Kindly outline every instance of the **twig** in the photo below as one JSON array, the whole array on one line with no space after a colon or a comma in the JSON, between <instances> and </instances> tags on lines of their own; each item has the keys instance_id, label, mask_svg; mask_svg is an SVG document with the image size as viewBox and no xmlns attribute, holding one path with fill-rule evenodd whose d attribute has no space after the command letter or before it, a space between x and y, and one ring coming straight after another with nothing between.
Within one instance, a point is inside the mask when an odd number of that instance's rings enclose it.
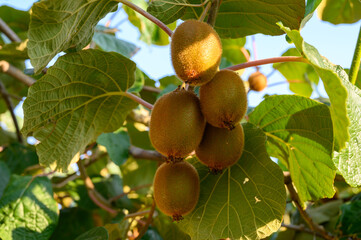
<instances>
[{"instance_id":1,"label":"twig","mask_svg":"<svg viewBox=\"0 0 361 240\"><path fill-rule=\"evenodd\" d=\"M142 90L143 90L156 93L160 93L161 91L161 89L149 86L143 86Z\"/></svg>"},{"instance_id":2,"label":"twig","mask_svg":"<svg viewBox=\"0 0 361 240\"><path fill-rule=\"evenodd\" d=\"M145 224L142 228L140 232L139 233L139 234L135 240L139 240L143 237L147 230L152 220L156 205L154 199L153 200L153 201L151 209L148 217Z\"/></svg>"},{"instance_id":3,"label":"twig","mask_svg":"<svg viewBox=\"0 0 361 240\"><path fill-rule=\"evenodd\" d=\"M250 58L249 52L243 47L240 49L243 54L245 57L247 62L249 62Z\"/></svg>"},{"instance_id":4,"label":"twig","mask_svg":"<svg viewBox=\"0 0 361 240\"><path fill-rule=\"evenodd\" d=\"M132 192L145 188L150 187L153 185L151 184L146 184L138 186L137 186L133 188L132 187L129 191L125 192L122 193L109 199L109 202L113 202L127 195Z\"/></svg>"},{"instance_id":5,"label":"twig","mask_svg":"<svg viewBox=\"0 0 361 240\"><path fill-rule=\"evenodd\" d=\"M4 100L11 115L11 117L13 121L16 131L17 138L20 143L22 143L24 142L23 139L16 117L14 111L14 109L12 101L9 96L8 92L6 91L5 87L1 81L0 82L0 93L2 96Z\"/></svg>"},{"instance_id":6,"label":"twig","mask_svg":"<svg viewBox=\"0 0 361 240\"><path fill-rule=\"evenodd\" d=\"M159 152L150 150L147 150L133 146L132 145L129 149L129 154L131 154L134 158L138 159L142 159L153 160L162 162L165 161L166 157L162 156Z\"/></svg>"},{"instance_id":7,"label":"twig","mask_svg":"<svg viewBox=\"0 0 361 240\"><path fill-rule=\"evenodd\" d=\"M198 20L202 22L203 22L210 8L210 7L212 4L210 1L206 6Z\"/></svg>"},{"instance_id":8,"label":"twig","mask_svg":"<svg viewBox=\"0 0 361 240\"><path fill-rule=\"evenodd\" d=\"M292 200L295 204L300 214L312 231L316 233L317 232L322 235L323 238L329 240L333 240L334 238L331 234L326 231L321 227L319 225L315 224L311 218L303 208L300 202L301 202L299 197L293 185L291 177L289 172L284 172L284 182L289 192L290 196Z\"/></svg>"},{"instance_id":9,"label":"twig","mask_svg":"<svg viewBox=\"0 0 361 240\"><path fill-rule=\"evenodd\" d=\"M302 57L290 56L284 56L282 57L278 57L263 59L259 60L251 61L244 63L232 66L225 68L226 69L232 70L234 71L246 68L273 63L286 62L300 62L309 63L308 60Z\"/></svg>"},{"instance_id":10,"label":"twig","mask_svg":"<svg viewBox=\"0 0 361 240\"><path fill-rule=\"evenodd\" d=\"M218 13L218 11L220 4L220 0L212 0L212 2L210 10L208 17L207 23L213 27L214 26L216 22L216 18Z\"/></svg>"},{"instance_id":11,"label":"twig","mask_svg":"<svg viewBox=\"0 0 361 240\"><path fill-rule=\"evenodd\" d=\"M172 30L167 27L164 23L152 15L142 9L136 5L126 0L116 0L119 2L124 4L145 17L157 25L163 30L171 37L173 33Z\"/></svg>"},{"instance_id":12,"label":"twig","mask_svg":"<svg viewBox=\"0 0 361 240\"><path fill-rule=\"evenodd\" d=\"M79 170L81 174L81 178L82 178L87 189L88 194L89 196L96 205L113 215L115 215L119 212L111 207L109 203L97 192L93 183L90 178L87 174L84 166L81 160L80 159L77 163Z\"/></svg>"},{"instance_id":13,"label":"twig","mask_svg":"<svg viewBox=\"0 0 361 240\"><path fill-rule=\"evenodd\" d=\"M124 95L129 98L142 105L150 110L153 108L153 105L144 100L137 96L133 94L128 92L124 92Z\"/></svg>"},{"instance_id":14,"label":"twig","mask_svg":"<svg viewBox=\"0 0 361 240\"><path fill-rule=\"evenodd\" d=\"M272 87L283 84L290 83L301 83L304 81L298 80L286 80L288 81L284 81L273 83L274 84L270 84L266 87Z\"/></svg>"},{"instance_id":15,"label":"twig","mask_svg":"<svg viewBox=\"0 0 361 240\"><path fill-rule=\"evenodd\" d=\"M359 71L361 59L361 28L360 26L359 34L358 36L356 45L352 62L349 73L350 82L353 84L355 84L356 83L357 77Z\"/></svg>"},{"instance_id":16,"label":"twig","mask_svg":"<svg viewBox=\"0 0 361 240\"><path fill-rule=\"evenodd\" d=\"M148 214L152 211L150 210L144 210L146 211L141 211L133 213L131 213L127 215L123 218L124 220L127 219L136 217L141 216L143 216Z\"/></svg>"},{"instance_id":17,"label":"twig","mask_svg":"<svg viewBox=\"0 0 361 240\"><path fill-rule=\"evenodd\" d=\"M26 75L21 71L7 62L7 61L2 60L1 62L0 60L0 72L6 73L7 74L13 77L22 82L28 86L30 86L35 83L35 80L32 78Z\"/></svg>"},{"instance_id":18,"label":"twig","mask_svg":"<svg viewBox=\"0 0 361 240\"><path fill-rule=\"evenodd\" d=\"M300 225L286 224L282 223L281 226L283 227L297 231L308 233L312 235L316 235L323 238L323 237L320 233L316 232L313 231L307 228L306 229L304 225Z\"/></svg>"},{"instance_id":19,"label":"twig","mask_svg":"<svg viewBox=\"0 0 361 240\"><path fill-rule=\"evenodd\" d=\"M4 33L12 42L21 42L21 40L15 32L0 18L0 31Z\"/></svg>"},{"instance_id":20,"label":"twig","mask_svg":"<svg viewBox=\"0 0 361 240\"><path fill-rule=\"evenodd\" d=\"M277 70L277 68L274 68L266 77L268 80Z\"/></svg>"},{"instance_id":21,"label":"twig","mask_svg":"<svg viewBox=\"0 0 361 240\"><path fill-rule=\"evenodd\" d=\"M255 37L253 34L252 38L252 42L253 54L253 59L256 60L258 59L257 49L256 44ZM256 70L259 71L259 67L257 66L256 65Z\"/></svg>"}]
</instances>

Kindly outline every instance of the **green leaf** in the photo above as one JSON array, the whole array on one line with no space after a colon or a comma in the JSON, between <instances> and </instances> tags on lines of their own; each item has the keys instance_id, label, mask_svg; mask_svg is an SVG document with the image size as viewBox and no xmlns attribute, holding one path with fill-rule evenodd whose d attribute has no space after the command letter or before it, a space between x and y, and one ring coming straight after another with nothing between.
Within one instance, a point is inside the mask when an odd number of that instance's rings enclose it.
<instances>
[{"instance_id":1,"label":"green leaf","mask_svg":"<svg viewBox=\"0 0 361 240\"><path fill-rule=\"evenodd\" d=\"M130 140L127 132L123 130L120 131L115 133L104 133L99 136L97 140L97 143L106 147L108 153L111 160L118 165L122 165L128 158L129 154Z\"/></svg>"},{"instance_id":2,"label":"green leaf","mask_svg":"<svg viewBox=\"0 0 361 240\"><path fill-rule=\"evenodd\" d=\"M139 93L143 88L143 87L145 84L146 79L149 79L149 77L143 72L138 68L137 67L135 74L135 81L134 83L128 91L130 92L134 92Z\"/></svg>"},{"instance_id":3,"label":"green leaf","mask_svg":"<svg viewBox=\"0 0 361 240\"><path fill-rule=\"evenodd\" d=\"M241 50L244 46L246 42L246 38L239 38L237 39L221 39L223 52L223 57L224 57L233 64L238 64L242 63L247 62L247 58L246 57Z\"/></svg>"},{"instance_id":4,"label":"green leaf","mask_svg":"<svg viewBox=\"0 0 361 240\"><path fill-rule=\"evenodd\" d=\"M10 179L10 175L11 175L10 171L5 162L0 161L0 200L6 187Z\"/></svg>"},{"instance_id":5,"label":"green leaf","mask_svg":"<svg viewBox=\"0 0 361 240\"><path fill-rule=\"evenodd\" d=\"M339 152L335 152L333 160L336 166L349 185L354 186L361 186L361 124L360 126L361 118L361 90L349 82L346 72L344 72L342 68L338 67L338 72L342 80L344 85L348 89L347 109L348 115L350 119L351 124L349 129L350 135L350 141L346 142L346 147Z\"/></svg>"},{"instance_id":6,"label":"green leaf","mask_svg":"<svg viewBox=\"0 0 361 240\"><path fill-rule=\"evenodd\" d=\"M306 63L296 62L285 62L283 63L277 63L273 64L273 68L278 70L287 80L289 83L290 90L295 93L305 97L310 97L313 91L312 83L318 85L319 77L315 71L312 66ZM300 56L300 55L296 48L291 48L281 55L283 56Z\"/></svg>"},{"instance_id":7,"label":"green leaf","mask_svg":"<svg viewBox=\"0 0 361 240\"><path fill-rule=\"evenodd\" d=\"M142 236L141 240L163 240L163 239L159 234L157 231L157 230L150 226L147 230L143 237ZM172 240L174 240L173 238Z\"/></svg>"},{"instance_id":8,"label":"green leaf","mask_svg":"<svg viewBox=\"0 0 361 240\"><path fill-rule=\"evenodd\" d=\"M150 45L150 44L161 45L161 46L170 44L169 43L169 36L155 24L147 19L143 16L132 9L124 5L123 6L123 7L128 16L129 21L136 27L138 28L141 34L140 36L140 40L141 40ZM131 2L135 4L139 7L143 9L146 9L148 5L146 1L144 0L134 0ZM176 23L174 23L173 25L172 23L172 28L174 28Z\"/></svg>"},{"instance_id":9,"label":"green leaf","mask_svg":"<svg viewBox=\"0 0 361 240\"><path fill-rule=\"evenodd\" d=\"M64 51L71 47L75 46L77 51L81 50L91 41L95 27L99 20L103 18L107 13L113 10L117 6L118 2L113 0L84 0L74 1L70 4L64 0L45 0L36 3L32 6L28 36L29 38L28 51L33 67L34 65L35 73L39 73L59 52Z\"/></svg>"},{"instance_id":10,"label":"green leaf","mask_svg":"<svg viewBox=\"0 0 361 240\"><path fill-rule=\"evenodd\" d=\"M9 143L16 142L17 140L16 134L12 132L11 132L4 130L0 125L0 145L8 145ZM0 103L1 105L1 101Z\"/></svg>"},{"instance_id":11,"label":"green leaf","mask_svg":"<svg viewBox=\"0 0 361 240\"><path fill-rule=\"evenodd\" d=\"M101 26L97 26L94 35L92 39L98 46L101 49L108 52L113 51L121 54L129 58L133 56L139 49L137 46L129 42L119 39L114 35L112 34L105 33L102 31L108 28L106 28Z\"/></svg>"},{"instance_id":12,"label":"green leaf","mask_svg":"<svg viewBox=\"0 0 361 240\"><path fill-rule=\"evenodd\" d=\"M361 19L361 2L358 0L323 0L321 4L318 9L318 15L322 21L327 21L334 24L350 23L354 23Z\"/></svg>"},{"instance_id":13,"label":"green leaf","mask_svg":"<svg viewBox=\"0 0 361 240\"><path fill-rule=\"evenodd\" d=\"M270 35L282 35L283 33L276 25L277 22L281 21L288 27L292 29L299 29L301 21L305 13L305 0L285 0L277 1L260 0L256 2L245 0L223 0L219 9L215 26L215 30L217 31L221 38L238 38L259 33ZM187 12L183 19L198 18L202 9L203 8L187 8ZM199 3L198 0L193 0L189 3Z\"/></svg>"},{"instance_id":14,"label":"green leaf","mask_svg":"<svg viewBox=\"0 0 361 240\"><path fill-rule=\"evenodd\" d=\"M108 240L109 237L108 232L104 227L96 227L77 237L75 240Z\"/></svg>"},{"instance_id":15,"label":"green leaf","mask_svg":"<svg viewBox=\"0 0 361 240\"><path fill-rule=\"evenodd\" d=\"M340 226L340 230L341 230L343 235L354 235L356 240L356 237L361 238L361 220L360 216L361 212L361 201L359 200L357 201L349 202L342 205L341 208L341 215L339 221Z\"/></svg>"},{"instance_id":16,"label":"green leaf","mask_svg":"<svg viewBox=\"0 0 361 240\"><path fill-rule=\"evenodd\" d=\"M159 78L160 88L162 89L166 88L168 85L172 84L176 86L183 84L182 83L182 81L175 75L171 75L169 76L164 77L160 79Z\"/></svg>"},{"instance_id":17,"label":"green leaf","mask_svg":"<svg viewBox=\"0 0 361 240\"><path fill-rule=\"evenodd\" d=\"M248 123L243 125L245 134L245 145L243 154L239 161L231 167L224 170L222 174L218 175L211 174L206 166L202 165L199 161L192 161L197 169L201 180L201 185L199 201L193 212L186 216L179 226L195 240L228 238L235 239L263 239L279 229L285 209L286 203L286 195L284 185L282 172L278 166L269 157L266 150L266 137L264 133L253 125Z\"/></svg>"},{"instance_id":18,"label":"green leaf","mask_svg":"<svg viewBox=\"0 0 361 240\"><path fill-rule=\"evenodd\" d=\"M28 96L23 105L24 113L24 126L21 132L27 136L32 135L41 142L36 146L40 164L65 172L71 162L76 162L79 158L79 154L85 149L86 145L95 140L102 132L113 132L121 126L131 109L135 108L137 104L125 96L125 92L134 82L135 64L130 60L114 52L108 53L97 50L86 50L60 57L53 67L49 68L46 75L29 88Z\"/></svg>"},{"instance_id":19,"label":"green leaf","mask_svg":"<svg viewBox=\"0 0 361 240\"><path fill-rule=\"evenodd\" d=\"M18 42L6 44L0 47L0 59L3 59L8 61L21 60L25 60L29 58L27 52L27 41L23 41L25 42Z\"/></svg>"},{"instance_id":20,"label":"green leaf","mask_svg":"<svg viewBox=\"0 0 361 240\"><path fill-rule=\"evenodd\" d=\"M163 239L168 240L168 239L175 240L191 240L189 235L184 232L180 230L178 224L174 223L170 217L165 215L161 213L160 212L158 216L154 218L153 223L154 221L154 225Z\"/></svg>"},{"instance_id":21,"label":"green leaf","mask_svg":"<svg viewBox=\"0 0 361 240\"><path fill-rule=\"evenodd\" d=\"M93 219L93 215L91 211L76 207L72 207L70 208L64 208L60 210L59 221L57 226L55 230L52 235L51 240L57 240L74 239L81 234L96 226Z\"/></svg>"},{"instance_id":22,"label":"green leaf","mask_svg":"<svg viewBox=\"0 0 361 240\"><path fill-rule=\"evenodd\" d=\"M186 10L186 6L183 5L185 4L189 4L188 1L184 0L171 0L167 1L159 0L155 0L150 2L146 12L148 12L157 18L161 21L166 24L169 24L174 22L179 19L184 15Z\"/></svg>"},{"instance_id":23,"label":"green leaf","mask_svg":"<svg viewBox=\"0 0 361 240\"><path fill-rule=\"evenodd\" d=\"M345 88L342 83L341 77L335 72L335 69L331 62L325 58L321 56L317 50L311 45L303 41L299 31L293 30L283 26L282 23L279 23L280 28L286 32L288 36L292 39L297 49L310 63L322 80L324 84L325 89L330 99L331 105L331 112L334 129L335 146L335 150L339 150L345 147L345 143L349 140L350 137L348 129L350 122L347 113L346 106L347 92Z\"/></svg>"},{"instance_id":24,"label":"green leaf","mask_svg":"<svg viewBox=\"0 0 361 240\"><path fill-rule=\"evenodd\" d=\"M29 147L23 145L17 142L11 144L3 150L0 154L0 161L4 161L7 165L12 173L17 174L22 174L26 168L34 165L38 164L38 157L34 149L29 146Z\"/></svg>"},{"instance_id":25,"label":"green leaf","mask_svg":"<svg viewBox=\"0 0 361 240\"><path fill-rule=\"evenodd\" d=\"M333 187L333 183L336 171L332 161L333 143L333 133L332 122L329 108L325 105L313 100L299 96L289 95L279 95L268 97L256 107L249 117L249 121L258 126L264 131L267 136L268 143L267 147L270 155L277 158L285 164L290 171L292 179L302 202L333 196L335 192Z\"/></svg>"},{"instance_id":26,"label":"green leaf","mask_svg":"<svg viewBox=\"0 0 361 240\"><path fill-rule=\"evenodd\" d=\"M45 177L38 177L34 178L30 176L22 176L12 175L9 183L0 201L0 235L3 240L37 239L49 239L57 224L58 220L58 209L57 204L53 197L52 185L49 179Z\"/></svg>"},{"instance_id":27,"label":"green leaf","mask_svg":"<svg viewBox=\"0 0 361 240\"><path fill-rule=\"evenodd\" d=\"M342 199L337 199L339 200L330 201L316 207L312 206L307 208L306 211L312 219L314 223L319 224L323 224L330 221L333 218L339 216L340 211L340 207L343 203Z\"/></svg>"},{"instance_id":28,"label":"green leaf","mask_svg":"<svg viewBox=\"0 0 361 240\"><path fill-rule=\"evenodd\" d=\"M301 23L301 27L299 28L303 28L306 23L312 18L314 12L317 8L319 4L320 4L322 0L307 0L307 2L305 14L303 19Z\"/></svg>"},{"instance_id":29,"label":"green leaf","mask_svg":"<svg viewBox=\"0 0 361 240\"><path fill-rule=\"evenodd\" d=\"M0 7L0 15L3 21L18 35L21 40L25 40L27 37L27 33L30 19L30 15L28 11L24 11L18 10L8 6L5 5ZM1 44L1 33L0 35L0 46Z\"/></svg>"}]
</instances>

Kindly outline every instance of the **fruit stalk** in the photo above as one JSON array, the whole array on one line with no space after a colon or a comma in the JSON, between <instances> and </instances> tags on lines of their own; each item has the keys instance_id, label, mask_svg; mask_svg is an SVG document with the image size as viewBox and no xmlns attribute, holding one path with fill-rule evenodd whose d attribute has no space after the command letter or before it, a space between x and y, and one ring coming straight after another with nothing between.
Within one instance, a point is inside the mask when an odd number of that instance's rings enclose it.
<instances>
[{"instance_id":1,"label":"fruit stalk","mask_svg":"<svg viewBox=\"0 0 361 240\"><path fill-rule=\"evenodd\" d=\"M209 25L214 26L216 21L216 16L217 18L218 11L220 4L220 0L212 0L212 2L211 6L210 11L207 22Z\"/></svg>"},{"instance_id":2,"label":"fruit stalk","mask_svg":"<svg viewBox=\"0 0 361 240\"><path fill-rule=\"evenodd\" d=\"M357 77L359 71L361 60L361 26L359 32L359 33L356 45L352 62L349 73L349 78L351 83L354 84L356 83Z\"/></svg>"},{"instance_id":3,"label":"fruit stalk","mask_svg":"<svg viewBox=\"0 0 361 240\"><path fill-rule=\"evenodd\" d=\"M285 56L281 57L277 57L264 59L259 60L251 61L244 63L236 65L231 66L224 69L227 69L235 71L246 68L262 65L274 63L287 62L300 62L309 63L308 60L302 57L290 56Z\"/></svg>"},{"instance_id":4,"label":"fruit stalk","mask_svg":"<svg viewBox=\"0 0 361 240\"><path fill-rule=\"evenodd\" d=\"M121 3L131 8L135 11L142 15L157 25L163 30L171 37L173 33L171 29L170 29L161 21L152 15L142 9L136 5L126 0L116 0Z\"/></svg>"},{"instance_id":5,"label":"fruit stalk","mask_svg":"<svg viewBox=\"0 0 361 240\"><path fill-rule=\"evenodd\" d=\"M153 105L144 100L137 96L133 94L128 92L124 92L124 95L129 98L142 105L150 110L152 110L153 106Z\"/></svg>"}]
</instances>

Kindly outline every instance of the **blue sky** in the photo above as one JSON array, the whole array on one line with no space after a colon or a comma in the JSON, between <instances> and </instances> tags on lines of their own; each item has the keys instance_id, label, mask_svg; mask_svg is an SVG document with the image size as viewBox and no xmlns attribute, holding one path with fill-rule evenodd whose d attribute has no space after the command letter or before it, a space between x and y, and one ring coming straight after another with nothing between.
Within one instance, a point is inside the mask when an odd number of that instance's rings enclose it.
<instances>
[{"instance_id":1,"label":"blue sky","mask_svg":"<svg viewBox=\"0 0 361 240\"><path fill-rule=\"evenodd\" d=\"M349 69L351 63L354 49L360 25L360 22L353 24L346 24L334 25L330 23L319 20L316 13L301 31L304 40L318 49L320 53L334 63ZM142 49L131 59L149 76L156 81L165 76L175 74L171 64L169 46L162 47L156 46L149 46L138 40L140 35L137 29L125 20L119 27L120 31L116 35L121 39L132 42ZM258 34L255 35L258 59L274 57L279 56L289 48L294 46L287 43L284 35L274 37ZM249 105L254 106L259 104L265 94L293 94L288 89L288 84L282 84L267 89L259 93L253 92L249 93ZM0 5L8 5L23 10L28 10L34 1L30 0L0 0ZM275 73L269 79L269 84L285 81L281 74ZM120 11L112 22L111 27L127 17L124 11ZM265 65L261 67L261 71L266 75L272 71L271 65ZM241 77L245 80L255 69L249 67ZM247 40L246 48L252 51L250 36ZM326 96L321 83L318 90L325 96ZM105 24L106 20L102 20L99 24ZM312 96L317 98L317 93Z\"/></svg>"}]
</instances>

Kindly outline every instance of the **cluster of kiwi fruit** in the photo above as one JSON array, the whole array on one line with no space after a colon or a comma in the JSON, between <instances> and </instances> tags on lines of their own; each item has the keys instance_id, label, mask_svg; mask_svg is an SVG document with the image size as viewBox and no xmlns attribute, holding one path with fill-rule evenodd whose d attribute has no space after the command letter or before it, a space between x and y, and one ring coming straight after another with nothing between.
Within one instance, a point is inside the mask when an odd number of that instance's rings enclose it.
<instances>
[{"instance_id":1,"label":"cluster of kiwi fruit","mask_svg":"<svg viewBox=\"0 0 361 240\"><path fill-rule=\"evenodd\" d=\"M183 87L179 86L176 90L160 97L156 102L152 110L149 131L150 139L155 149L165 156L168 160L161 164L155 175L154 182L154 198L159 209L167 215L172 216L175 221L181 220L183 216L191 212L197 204L200 190L200 180L196 169L184 159L194 151L200 162L208 166L211 172L218 173L237 162L243 152L244 142L244 133L240 121L245 115L247 108L247 94L243 82L236 72L228 70L219 70L222 52L222 45L218 35L211 26L206 23L195 20L187 20L177 27L172 36L171 45L171 55L173 66L178 77L184 82ZM191 90L187 90L189 86L200 86L199 97Z\"/></svg>"}]
</instances>

